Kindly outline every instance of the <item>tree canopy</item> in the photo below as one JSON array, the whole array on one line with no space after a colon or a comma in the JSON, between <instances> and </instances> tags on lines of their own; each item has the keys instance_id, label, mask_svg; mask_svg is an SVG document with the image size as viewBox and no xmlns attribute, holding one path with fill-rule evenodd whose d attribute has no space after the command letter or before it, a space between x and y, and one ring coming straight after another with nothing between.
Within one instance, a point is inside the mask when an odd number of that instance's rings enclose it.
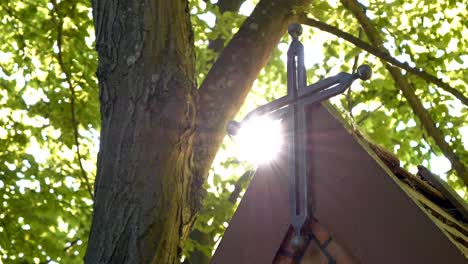
<instances>
[{"instance_id":1,"label":"tree canopy","mask_svg":"<svg viewBox=\"0 0 468 264\"><path fill-rule=\"evenodd\" d=\"M90 0L4 1L0 4L0 140L0 257L4 262L43 263L81 263L85 253L91 220L100 126L99 91L95 72L98 64L92 11ZM417 165L422 164L442 176L466 200L468 179L468 90L468 48L467 5L462 1L370 1L343 0L339 1L311 1L310 5L293 11L305 28L302 40L305 46L309 83L342 71L353 72L361 62L370 64L375 74L369 82L353 85L349 92L330 101L357 127L372 140L395 153L409 171L415 171ZM204 183L205 197L202 208L182 254L182 259L209 257L228 223L255 169L234 154L232 139L226 138ZM220 54L259 1L225 0L214 1L190 0L189 4L194 37L197 84L202 85ZM255 81L239 116L259 105L284 95L286 91L285 55L290 40L286 32ZM242 68L240 64L226 67Z\"/></svg>"}]
</instances>

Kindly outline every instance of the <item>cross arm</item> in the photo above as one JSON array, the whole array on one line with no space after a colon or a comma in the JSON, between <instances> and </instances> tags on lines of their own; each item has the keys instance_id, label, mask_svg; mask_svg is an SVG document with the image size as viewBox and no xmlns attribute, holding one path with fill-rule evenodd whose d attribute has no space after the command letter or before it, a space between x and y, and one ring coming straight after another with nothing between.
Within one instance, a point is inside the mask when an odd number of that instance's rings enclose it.
<instances>
[{"instance_id":1,"label":"cross arm","mask_svg":"<svg viewBox=\"0 0 468 264\"><path fill-rule=\"evenodd\" d=\"M361 65L358 69L356 73L352 74L342 72L334 76L326 78L314 84L308 86L298 91L298 97L296 98L289 94L255 109L248 113L241 122L231 121L228 125L227 130L229 135L236 135L241 124L255 116L259 116L269 114L288 105L296 103L300 101L302 102L313 103L322 101L344 92L353 82L355 80L359 78L363 80L368 80L371 76L371 68L367 65Z\"/></svg>"}]
</instances>

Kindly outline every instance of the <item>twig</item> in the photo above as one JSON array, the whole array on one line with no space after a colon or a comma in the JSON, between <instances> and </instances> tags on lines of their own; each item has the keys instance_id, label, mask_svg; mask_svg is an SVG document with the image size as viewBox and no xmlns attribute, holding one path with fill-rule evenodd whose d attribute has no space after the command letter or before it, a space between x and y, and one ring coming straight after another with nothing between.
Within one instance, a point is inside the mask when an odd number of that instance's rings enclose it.
<instances>
[{"instance_id":1,"label":"twig","mask_svg":"<svg viewBox=\"0 0 468 264\"><path fill-rule=\"evenodd\" d=\"M253 170L248 170L238 179L235 185L235 188L231 194L228 200L232 203L235 204L237 200L240 196L241 191L245 189L244 187L251 179L255 173L255 171Z\"/></svg>"},{"instance_id":2,"label":"twig","mask_svg":"<svg viewBox=\"0 0 468 264\"><path fill-rule=\"evenodd\" d=\"M358 125L359 125L369 117L370 117L370 115L374 112L378 111L378 110L385 105L382 104L380 105L375 109L371 111L367 111L366 115L359 119L356 123Z\"/></svg>"},{"instance_id":3,"label":"twig","mask_svg":"<svg viewBox=\"0 0 468 264\"><path fill-rule=\"evenodd\" d=\"M81 240L80 239L76 239L74 240L68 243L70 243L70 245L69 245L65 247L64 247L63 251L65 252L67 251L76 244L79 243L77 242Z\"/></svg>"},{"instance_id":4,"label":"twig","mask_svg":"<svg viewBox=\"0 0 468 264\"><path fill-rule=\"evenodd\" d=\"M373 46L359 39L348 33L341 30L336 27L332 26L320 21L307 17L304 15L299 18L299 22L305 25L311 26L327 32L343 39L383 60L408 72L420 77L426 81L432 83L436 85L447 92L451 94L463 103L463 104L468 106L468 97L466 96L460 91L452 87L439 78L436 77L419 68L411 67L407 62L401 62L390 55L388 52Z\"/></svg>"},{"instance_id":5,"label":"twig","mask_svg":"<svg viewBox=\"0 0 468 264\"><path fill-rule=\"evenodd\" d=\"M349 88L346 95L348 111L351 118L352 119L354 120L354 117L352 112L353 106L352 98L351 97L352 87L349 87ZM360 53L359 53L355 56L352 68L352 73L355 73L357 70L359 61L359 57ZM362 29L363 28L359 27L358 34L358 38L361 39L362 35Z\"/></svg>"},{"instance_id":6,"label":"twig","mask_svg":"<svg viewBox=\"0 0 468 264\"><path fill-rule=\"evenodd\" d=\"M76 98L74 85L71 80L70 74L67 69L63 60L62 45L62 39L63 23L62 18L59 12L58 7L56 0L52 0L51 2L54 8L54 10L58 18L58 21L53 15L52 18L57 27L57 44L58 50L57 59L60 66L65 75L65 78L69 88L71 94L70 98L70 102L71 120L74 133L74 139L75 143L78 162L79 168L80 166L82 180L84 180L86 188L90 195L92 200L94 198L92 190L91 185L84 169L82 162L82 156L80 150L79 138L78 127L78 123L76 118L75 107L75 98Z\"/></svg>"}]
</instances>

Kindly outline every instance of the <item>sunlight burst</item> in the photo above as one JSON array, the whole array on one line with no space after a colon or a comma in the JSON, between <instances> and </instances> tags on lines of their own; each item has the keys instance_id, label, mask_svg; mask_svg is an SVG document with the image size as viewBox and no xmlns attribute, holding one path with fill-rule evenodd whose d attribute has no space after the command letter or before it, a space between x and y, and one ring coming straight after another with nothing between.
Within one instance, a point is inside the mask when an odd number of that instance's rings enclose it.
<instances>
[{"instance_id":1,"label":"sunlight burst","mask_svg":"<svg viewBox=\"0 0 468 264\"><path fill-rule=\"evenodd\" d=\"M236 141L240 159L245 160L257 165L272 161L279 153L283 144L283 138L281 126L281 120L275 120L265 117L259 117L246 121L248 122L243 123L235 139Z\"/></svg>"}]
</instances>

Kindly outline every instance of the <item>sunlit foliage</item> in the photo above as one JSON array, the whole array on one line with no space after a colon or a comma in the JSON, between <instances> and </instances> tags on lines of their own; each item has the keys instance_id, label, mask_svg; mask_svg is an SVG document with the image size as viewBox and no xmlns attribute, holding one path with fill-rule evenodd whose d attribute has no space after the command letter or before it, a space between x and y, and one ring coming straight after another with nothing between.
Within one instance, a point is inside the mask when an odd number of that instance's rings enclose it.
<instances>
[{"instance_id":1,"label":"sunlit foliage","mask_svg":"<svg viewBox=\"0 0 468 264\"><path fill-rule=\"evenodd\" d=\"M91 215L92 198L90 194L94 177L99 125L98 90L94 73L97 61L93 46L94 34L89 1L1 1L0 6L0 84L0 196L0 256L5 263L20 262L36 263L50 261L80 264L85 248ZM75 132L78 137L81 165L78 160ZM72 100L74 115L72 119Z\"/></svg>"},{"instance_id":2,"label":"sunlit foliage","mask_svg":"<svg viewBox=\"0 0 468 264\"><path fill-rule=\"evenodd\" d=\"M92 196L100 127L99 96L95 74L97 59L94 49L94 31L89 0L0 1L0 256L1 262L48 263L82 263L91 220ZM310 83L342 71L352 72L354 64L369 63L375 72L371 82L353 86L350 93L338 97L332 102L372 139L395 153L410 171L414 171L417 164L423 164L445 177L461 195L465 195L465 189L435 143L425 131L380 61L373 56L334 36L305 26L305 33L302 38L306 48L306 63ZM439 78L467 95L468 42L467 7L463 1L362 1L363 7L385 41L384 46L392 56ZM183 257L188 259L195 250L210 256L229 221L251 176L251 167L232 156L232 139L227 138L208 177L204 207L194 228L203 236L193 236L186 244ZM220 52L209 48L210 42L220 38L225 44L234 35L257 1L244 1L240 11L221 13L214 1L191 0L191 10L197 56L198 84L202 81ZM414 75L404 72L426 109L460 159L467 165L468 127L468 107L448 93ZM286 34L256 82L239 117L256 106L284 95L286 82L284 60L289 40ZM333 25L366 41L355 19L338 1L317 1L305 12L319 20Z\"/></svg>"}]
</instances>

